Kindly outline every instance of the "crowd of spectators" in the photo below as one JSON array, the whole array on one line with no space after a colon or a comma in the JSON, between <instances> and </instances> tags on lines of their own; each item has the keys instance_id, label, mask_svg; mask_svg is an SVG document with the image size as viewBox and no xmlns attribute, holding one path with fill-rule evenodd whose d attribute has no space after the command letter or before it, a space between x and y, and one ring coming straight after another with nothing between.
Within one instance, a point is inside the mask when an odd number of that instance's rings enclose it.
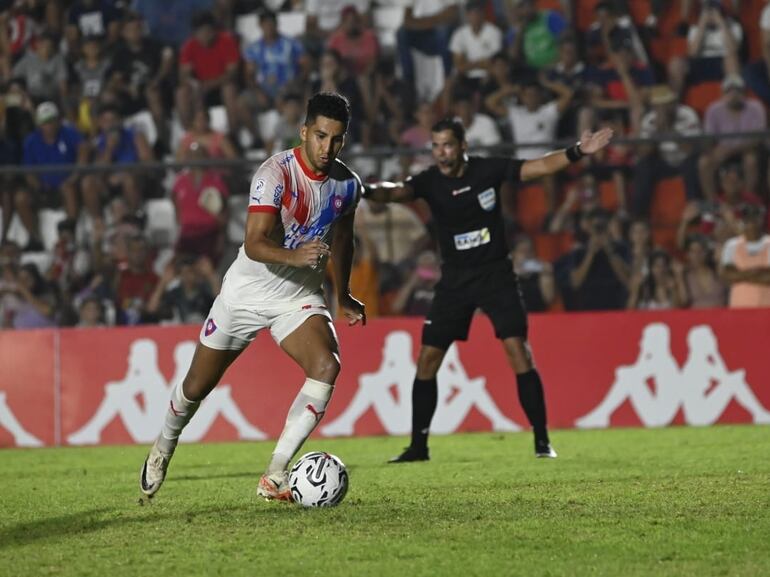
<instances>
[{"instance_id":1,"label":"crowd of spectators","mask_svg":"<svg viewBox=\"0 0 770 577\"><path fill-rule=\"evenodd\" d=\"M534 158L585 131L611 125L620 139L595 158L584 159L565 174L535 184L539 203L525 204L526 190L507 187L501 192L513 263L530 311L648 309L770 305L770 237L766 235L769 177L767 140L761 137L770 103L770 1L758 8L759 0L694 0L642 2L650 11L634 10L629 1L427 0L1 0L0 9L0 168L24 166L29 171L0 171L0 328L199 322L204 318L235 248L243 215L235 213L255 163L276 151L296 146L306 99L317 90L336 90L349 98L353 114L345 153L364 179L401 179L430 165L430 126L444 115L461 118L471 147L486 155L496 147L522 158ZM441 273L430 216L422 205L384 205L363 201L357 215L352 291L366 301L368 315L424 315ZM720 91L701 109L691 103L691 90L705 84ZM173 238L155 234L161 206L170 207ZM679 203L658 193L661 181L680 180ZM373 147L399 150L384 162L365 157ZM678 209L675 221L661 221L659 204ZM760 23L740 17L754 5ZM683 48L660 54L661 41ZM61 170L34 171L43 165L62 165ZM578 14L591 4L588 23ZM136 169L155 160L154 169Z\"/></svg>"}]
</instances>

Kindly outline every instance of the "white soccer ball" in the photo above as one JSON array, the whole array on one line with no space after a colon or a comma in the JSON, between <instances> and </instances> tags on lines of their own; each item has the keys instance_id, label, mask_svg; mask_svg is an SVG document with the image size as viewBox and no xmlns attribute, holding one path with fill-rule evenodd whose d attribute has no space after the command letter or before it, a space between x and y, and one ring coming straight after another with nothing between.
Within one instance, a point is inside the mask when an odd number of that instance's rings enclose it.
<instances>
[{"instance_id":1,"label":"white soccer ball","mask_svg":"<svg viewBox=\"0 0 770 577\"><path fill-rule=\"evenodd\" d=\"M344 463L337 457L331 454L323 452L311 452L302 456L292 468L289 474L289 485L294 502L305 507L329 507L338 505L343 499L347 492L348 486L348 475Z\"/></svg>"}]
</instances>

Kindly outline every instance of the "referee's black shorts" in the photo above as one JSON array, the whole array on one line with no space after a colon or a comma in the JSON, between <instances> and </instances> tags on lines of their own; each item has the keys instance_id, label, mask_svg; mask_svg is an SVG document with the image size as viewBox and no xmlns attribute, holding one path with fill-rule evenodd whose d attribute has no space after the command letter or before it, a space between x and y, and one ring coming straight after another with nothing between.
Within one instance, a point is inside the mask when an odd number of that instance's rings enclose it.
<instances>
[{"instance_id":1,"label":"referee's black shorts","mask_svg":"<svg viewBox=\"0 0 770 577\"><path fill-rule=\"evenodd\" d=\"M495 262L482 265L472 269L453 269L443 266L441 279L436 288L431 308L426 318L422 335L422 344L446 350L456 340L466 341L475 310L479 308L489 317L494 327L497 338L520 337L526 339L528 326L526 312L517 279L512 269L511 261L506 258Z\"/></svg>"}]
</instances>

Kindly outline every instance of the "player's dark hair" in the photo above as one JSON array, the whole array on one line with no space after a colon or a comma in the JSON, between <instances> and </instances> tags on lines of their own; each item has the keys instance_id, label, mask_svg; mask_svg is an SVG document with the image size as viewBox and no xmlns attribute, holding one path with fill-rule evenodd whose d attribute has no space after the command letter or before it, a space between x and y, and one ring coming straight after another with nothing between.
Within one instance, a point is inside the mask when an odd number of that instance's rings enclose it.
<instances>
[{"instance_id":1,"label":"player's dark hair","mask_svg":"<svg viewBox=\"0 0 770 577\"><path fill-rule=\"evenodd\" d=\"M445 117L434 124L431 129L431 132L441 132L447 130L451 131L459 142L465 142L465 130L460 120L452 117Z\"/></svg>"},{"instance_id":2,"label":"player's dark hair","mask_svg":"<svg viewBox=\"0 0 770 577\"><path fill-rule=\"evenodd\" d=\"M306 126L312 125L318 116L323 116L341 122L347 131L350 118L350 104L346 97L334 92L320 92L311 97L308 101L305 123Z\"/></svg>"}]
</instances>

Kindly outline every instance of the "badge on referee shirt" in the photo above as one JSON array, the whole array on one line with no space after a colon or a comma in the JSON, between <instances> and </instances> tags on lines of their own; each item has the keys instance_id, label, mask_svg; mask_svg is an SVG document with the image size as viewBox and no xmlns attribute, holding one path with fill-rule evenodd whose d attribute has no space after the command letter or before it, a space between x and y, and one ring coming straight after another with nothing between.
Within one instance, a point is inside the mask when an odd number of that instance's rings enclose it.
<instances>
[{"instance_id":1,"label":"badge on referee shirt","mask_svg":"<svg viewBox=\"0 0 770 577\"><path fill-rule=\"evenodd\" d=\"M484 191L478 194L478 200L482 208L486 211L491 211L495 207L496 201L495 191L493 188L489 188Z\"/></svg>"}]
</instances>

